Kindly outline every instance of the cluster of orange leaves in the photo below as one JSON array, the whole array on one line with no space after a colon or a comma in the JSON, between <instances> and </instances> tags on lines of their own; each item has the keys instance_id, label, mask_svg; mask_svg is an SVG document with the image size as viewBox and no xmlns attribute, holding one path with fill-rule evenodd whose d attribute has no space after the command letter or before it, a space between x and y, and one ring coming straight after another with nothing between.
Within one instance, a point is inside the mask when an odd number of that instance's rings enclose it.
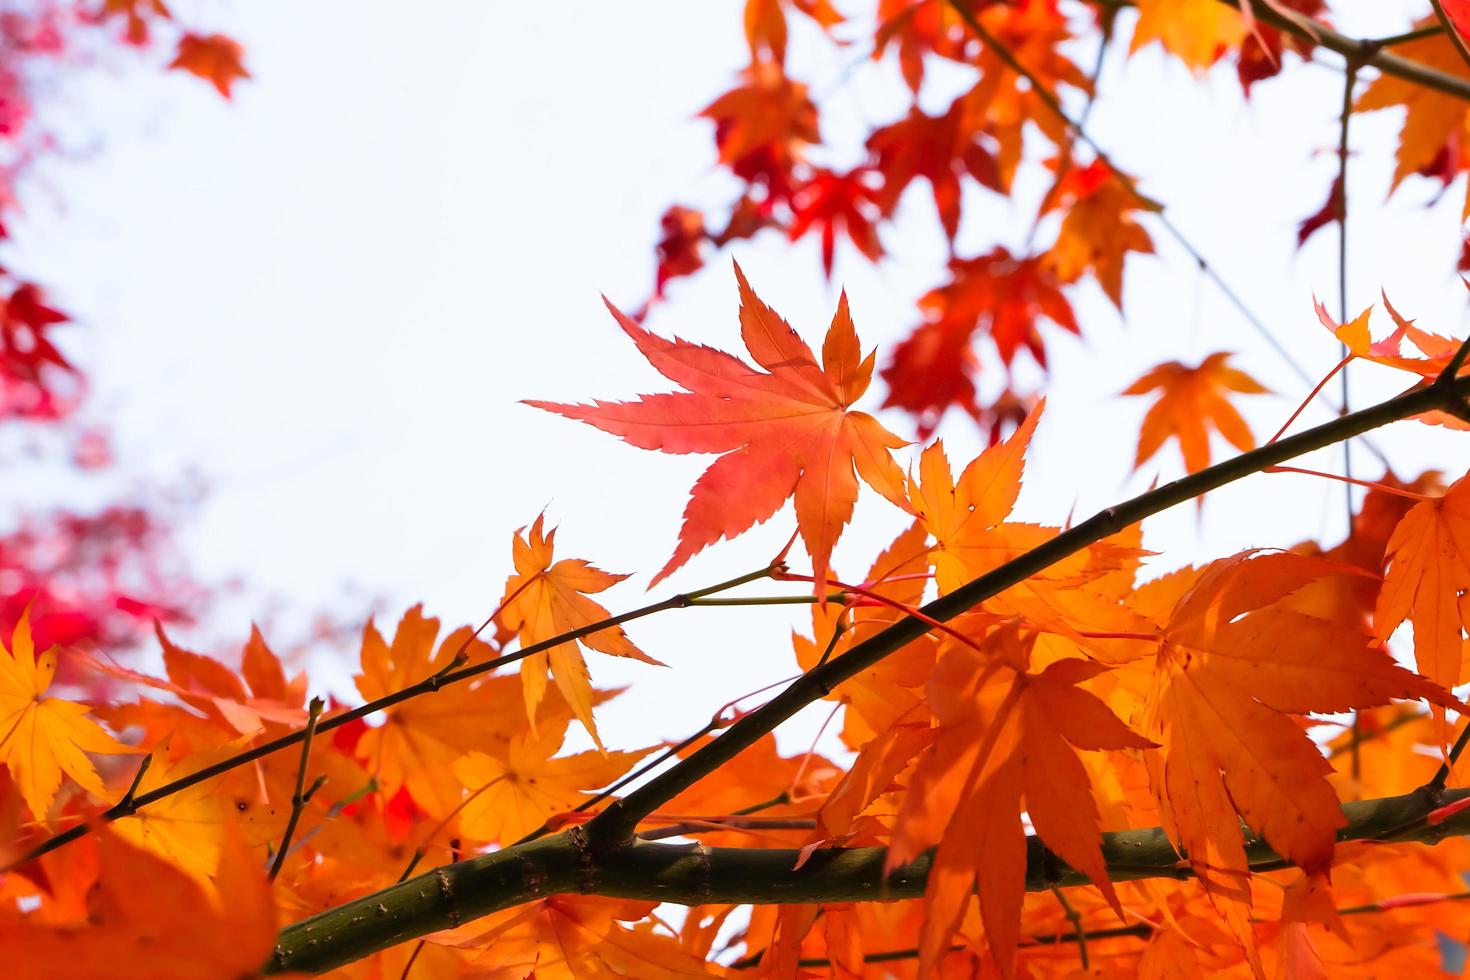
<instances>
[{"instance_id":1,"label":"cluster of orange leaves","mask_svg":"<svg viewBox=\"0 0 1470 980\"><path fill-rule=\"evenodd\" d=\"M883 405L912 412L926 438L950 408L968 413L996 440L1034 405L1036 392L1019 389L1010 369L1022 349L1044 370L1047 366L1048 326L1080 335L1071 299L1075 287L1090 280L1121 310L1127 257L1155 251L1145 218L1159 206L1137 190L1135 178L1084 150L1048 103L973 31L949 0L878 0L869 20L845 18L825 0L746 0L744 26L751 59L736 85L707 106L701 115L713 122L718 161L742 186L718 231L700 210L677 204L664 215L654 295L661 298L670 280L702 269L710 249L775 228L792 240L818 236L824 268L831 275L836 244L844 236L863 257L876 263L886 254L881 235L911 191L927 181L941 230L950 244L947 277L918 299L919 321L879 370L888 387ZM1202 74L1226 58L1234 63L1244 91L1282 71L1287 53L1308 59L1314 44L1252 17L1253 0L1235 6L1215 0L1137 0L1129 53L1158 46L1193 72ZM1073 109L1093 95L1093 79L1071 59L1081 39L1113 34L1115 6L1040 0L993 0L967 4L987 32L1050 91ZM844 62L863 49L895 68L914 97L906 115L874 128L859 147L824 139L821 101L787 69L788 34L813 24ZM1447 188L1470 167L1470 110L1464 100L1385 73L1366 85L1352 107L1358 112L1405 107L1392 186L1416 175ZM1021 252L998 244L969 255L956 254L955 245L971 190L1011 197L1023 161L1043 158L1052 177ZM1451 76L1470 78L1470 70L1443 33L1395 46L1394 53ZM940 113L921 108L920 97L937 61L965 67L975 80ZM1328 24L1324 0L1268 0L1272 10ZM1339 190L1334 182L1321 209L1302 221L1300 241L1337 220ZM844 173L811 162L829 158L861 160ZM982 395L979 378L992 358L999 370ZM1470 242L1467 237L1460 268L1470 270Z\"/></svg>"},{"instance_id":2,"label":"cluster of orange leaves","mask_svg":"<svg viewBox=\"0 0 1470 980\"><path fill-rule=\"evenodd\" d=\"M1466 845L1337 845L1342 800L1407 792L1428 779L1445 736L1443 709L1466 710L1450 690L1461 680L1470 585L1470 476L1443 489L1431 478L1369 493L1351 539L1334 550L1251 551L1144 580L1138 526L1081 549L832 690L851 764L777 752L770 736L665 804L645 822L717 845L776 847L886 846L891 869L935 849L925 898L908 902L754 907L728 947L715 948L736 909L702 906L673 921L652 903L570 895L540 899L350 964L343 977L422 976L739 976L715 954L742 948L755 975L792 976L816 959L833 975L1074 976L1076 929L1093 930L1094 969L1108 975L1439 975L1435 928L1470 939L1433 897L1459 893ZM491 672L392 705L371 721L331 725L301 754L279 751L166 796L5 874L0 929L11 968L36 976L62 961L84 974L163 977L243 976L268 959L277 927L393 884L414 867L438 865L578 822L595 791L616 783L653 749L605 750L593 722L594 706L617 693L594 690L581 647L655 663L617 626L525 656L519 675ZM870 384L875 354L863 354L844 298L818 356L740 277L742 338L758 368L714 348L659 337L612 311L641 353L683 391L583 406L537 403L655 450L722 454L695 484L669 572L710 543L742 532L792 499L817 591L846 597L812 604L812 634L794 636L795 661L805 671L892 622L934 589L943 594L1052 538L1059 529L1010 520L1042 405L955 475L940 442L925 447L907 474L892 454L905 443L853 406ZM92 706L51 692L60 651L36 651L24 618L0 656L0 811L10 864L47 835L307 723L307 677L287 674L258 631L246 643L238 670L160 637L163 678L76 653L85 664L133 682L136 699ZM596 596L623 578L556 554L541 517L513 537L513 572L487 627L449 632L413 607L388 639L371 622L363 631L358 690L366 701L608 619ZM910 521L856 587L840 584L829 567L832 548L853 511L860 476ZM1099 843L1102 831L1162 826L1194 878L1114 883ZM1454 343L1401 320L1389 341L1370 342L1366 316L1335 329L1355 356L1430 379L1446 368ZM1092 887L1028 894L1028 826L1049 852L1090 879ZM1359 752L1311 737L1323 714L1362 710ZM1242 822L1291 863L1286 871L1253 875L1241 837ZM1396 664L1384 644L1404 618L1413 621L1418 674ZM308 784L297 835L277 862L298 781ZM565 752L571 722L580 722L597 747ZM913 948L913 960L865 957Z\"/></svg>"}]
</instances>

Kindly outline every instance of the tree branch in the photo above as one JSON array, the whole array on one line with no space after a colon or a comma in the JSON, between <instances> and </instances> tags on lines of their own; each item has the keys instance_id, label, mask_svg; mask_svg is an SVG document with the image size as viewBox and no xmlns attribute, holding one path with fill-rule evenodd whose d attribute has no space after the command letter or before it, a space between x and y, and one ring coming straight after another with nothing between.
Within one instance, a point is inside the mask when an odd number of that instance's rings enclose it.
<instances>
[{"instance_id":1,"label":"tree branch","mask_svg":"<svg viewBox=\"0 0 1470 980\"><path fill-rule=\"evenodd\" d=\"M431 932L456 927L484 915L554 895L583 894L690 905L815 903L915 899L924 893L932 853L884 877L885 848L828 849L816 851L800 869L795 868L800 851L792 849L715 848L639 841L606 851L595 851L580 827L559 834L446 866L284 928L265 972L324 971ZM1338 832L1338 840L1415 841L1430 843L1470 832L1470 809L1433 826L1425 819L1436 806L1470 797L1470 789L1448 791L1437 804L1426 791L1342 805L1348 824ZM1192 877L1160 827L1102 834L1102 852L1113 881ZM1090 884L1085 876L1062 863L1033 836L1027 836L1026 888L1032 892ZM1258 835L1246 835L1245 846L1252 869L1269 870L1287 866Z\"/></svg>"}]
</instances>

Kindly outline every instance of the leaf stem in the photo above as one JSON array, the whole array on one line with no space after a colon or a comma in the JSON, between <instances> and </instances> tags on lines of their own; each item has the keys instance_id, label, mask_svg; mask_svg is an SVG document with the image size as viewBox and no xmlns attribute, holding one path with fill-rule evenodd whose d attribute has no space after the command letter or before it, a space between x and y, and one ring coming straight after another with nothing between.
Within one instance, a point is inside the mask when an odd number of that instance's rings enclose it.
<instances>
[{"instance_id":1,"label":"leaf stem","mask_svg":"<svg viewBox=\"0 0 1470 980\"><path fill-rule=\"evenodd\" d=\"M1267 473L1287 473L1317 477L1372 489L1418 502L1434 499L1426 495L1373 481L1358 480L1348 476L1338 475L1316 470L1285 465L1278 465L1266 469Z\"/></svg>"}]
</instances>

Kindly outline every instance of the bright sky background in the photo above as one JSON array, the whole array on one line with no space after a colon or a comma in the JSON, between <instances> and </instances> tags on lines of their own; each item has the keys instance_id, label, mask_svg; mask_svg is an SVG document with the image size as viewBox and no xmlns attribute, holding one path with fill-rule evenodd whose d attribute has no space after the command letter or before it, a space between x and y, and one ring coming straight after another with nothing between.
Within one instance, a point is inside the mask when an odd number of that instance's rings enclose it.
<instances>
[{"instance_id":1,"label":"bright sky background","mask_svg":"<svg viewBox=\"0 0 1470 980\"><path fill-rule=\"evenodd\" d=\"M242 40L251 72L231 104L180 73L105 69L54 94L53 115L74 151L37 169L13 253L82 325L66 331L67 348L95 379L91 413L111 426L120 466L110 481L31 480L22 489L39 502L99 500L118 487L175 485L197 472L210 488L182 540L204 578L242 577L247 590L182 639L228 651L284 596L296 611L356 611L381 596L386 629L416 600L451 627L480 619L497 603L510 567L509 536L543 509L561 529L558 553L641 574L605 596L613 610L641 604L644 584L671 552L687 489L710 459L643 453L595 431L517 404L524 397L576 400L666 389L602 310L599 293L635 307L651 287L658 215L672 202L718 207L734 192L714 171L710 126L692 117L730 84L745 58L739 3L580 4L552 15L540 4L253 2L203 8L208 24ZM1259 87L1248 105L1228 69L1201 81L1151 51L1125 62L1121 47L1108 58L1090 127L1314 375L1336 363L1336 344L1311 316L1313 290L1336 307L1336 231L1326 229L1298 254L1294 225L1321 205L1333 172L1341 75L1332 54ZM1075 293L1084 339L1053 335L1055 388L1033 452L1019 517L1053 523L1081 517L1181 471L1174 451L1129 476L1145 400L1112 397L1155 363L1224 351L1282 395L1243 403L1259 439L1269 436L1306 389L1155 225L1160 257L1130 261L1125 324L1092 286ZM610 748L685 735L727 699L792 673L788 627L808 623L804 610L762 610L674 612L629 630L669 671L591 656L595 682L637 686L598 715ZM1386 288L1400 310L1437 332L1464 334L1464 294L1453 273L1462 185L1426 211L1427 185L1410 186L1385 208L1396 117L1355 118L1351 183L1351 305L1360 309ZM734 249L757 290L816 344L845 283L862 341L885 352L915 323L914 298L940 280L944 252L927 187L915 187L883 240L894 255L876 267L840 246L834 283L824 282L815 241L792 248L769 232ZM1158 569L1343 531L1342 486L1295 476L1259 476L1146 524ZM861 129L900 117L906 98L893 65L866 62L866 40L837 55L798 28L790 68L823 98L828 140L855 146ZM738 346L734 282L723 254L650 316L652 329L728 348ZM668 587L692 589L763 565L791 533L789 509L761 529L698 556ZM1039 185L1010 203L976 190L959 243L962 255L1023 239ZM1403 424L1374 437L1405 476L1433 466L1463 472L1465 444ZM902 522L890 506L866 498L836 557L838 571L857 576ZM1338 4L1349 33L1392 34L1407 21L1362 0ZM1355 405L1394 393L1404 382L1367 367L1353 374ZM356 663L335 652L313 662L314 677L344 692ZM940 433L961 465L978 446L969 422L953 417ZM826 712L814 711L782 731L787 750L803 749ZM1378 475L1360 450L1357 473ZM1338 470L1340 452L1312 464Z\"/></svg>"}]
</instances>

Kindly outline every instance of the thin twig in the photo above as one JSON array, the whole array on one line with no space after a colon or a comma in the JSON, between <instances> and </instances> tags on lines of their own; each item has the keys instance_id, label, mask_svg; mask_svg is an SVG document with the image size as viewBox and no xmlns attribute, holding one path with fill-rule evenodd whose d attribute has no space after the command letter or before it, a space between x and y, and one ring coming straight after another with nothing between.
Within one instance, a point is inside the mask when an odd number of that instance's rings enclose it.
<instances>
[{"instance_id":1,"label":"thin twig","mask_svg":"<svg viewBox=\"0 0 1470 980\"><path fill-rule=\"evenodd\" d=\"M292 807L280 844L269 871L269 879L274 881L282 868L290 850L290 846L303 810L309 797L306 792L306 774L309 766L311 746L325 703L320 697L313 697L309 704L309 712L301 743L302 747L292 802Z\"/></svg>"},{"instance_id":2,"label":"thin twig","mask_svg":"<svg viewBox=\"0 0 1470 980\"><path fill-rule=\"evenodd\" d=\"M1440 33L1445 29L1439 24L1434 24L1412 29L1402 33L1364 41L1362 43L1379 49L1388 48L1428 38Z\"/></svg>"}]
</instances>

